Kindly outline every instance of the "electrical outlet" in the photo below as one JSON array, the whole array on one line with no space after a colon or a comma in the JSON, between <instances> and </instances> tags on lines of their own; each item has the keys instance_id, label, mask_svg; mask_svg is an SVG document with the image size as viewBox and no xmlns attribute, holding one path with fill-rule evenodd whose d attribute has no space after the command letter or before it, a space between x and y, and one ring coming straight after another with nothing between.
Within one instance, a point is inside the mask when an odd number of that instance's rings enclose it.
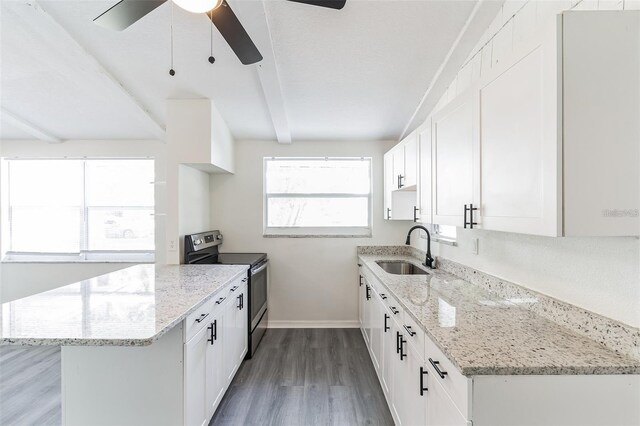
<instances>
[{"instance_id":1,"label":"electrical outlet","mask_svg":"<svg viewBox=\"0 0 640 426\"><path fill-rule=\"evenodd\" d=\"M479 250L479 239L477 238L473 238L471 242L472 242L471 249L471 253L477 255Z\"/></svg>"},{"instance_id":2,"label":"electrical outlet","mask_svg":"<svg viewBox=\"0 0 640 426\"><path fill-rule=\"evenodd\" d=\"M177 247L176 240L172 239L171 238L168 242L168 251L174 252L177 251Z\"/></svg>"}]
</instances>

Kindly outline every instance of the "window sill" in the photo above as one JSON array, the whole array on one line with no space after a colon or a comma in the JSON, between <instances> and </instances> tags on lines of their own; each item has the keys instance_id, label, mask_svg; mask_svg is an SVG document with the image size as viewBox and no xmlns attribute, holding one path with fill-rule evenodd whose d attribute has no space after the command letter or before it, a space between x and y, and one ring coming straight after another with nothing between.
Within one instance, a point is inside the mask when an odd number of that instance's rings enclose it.
<instances>
[{"instance_id":1,"label":"window sill","mask_svg":"<svg viewBox=\"0 0 640 426\"><path fill-rule=\"evenodd\" d=\"M325 235L319 234L273 234L265 233L262 238L372 238L372 234L323 234Z\"/></svg>"},{"instance_id":2,"label":"window sill","mask_svg":"<svg viewBox=\"0 0 640 426\"><path fill-rule=\"evenodd\" d=\"M0 263L7 264L80 264L85 263L89 264L93 263L134 264L153 264L155 261L155 253L151 252L144 252L140 253L83 253L79 255L62 255L14 253L9 253L5 254Z\"/></svg>"}]
</instances>

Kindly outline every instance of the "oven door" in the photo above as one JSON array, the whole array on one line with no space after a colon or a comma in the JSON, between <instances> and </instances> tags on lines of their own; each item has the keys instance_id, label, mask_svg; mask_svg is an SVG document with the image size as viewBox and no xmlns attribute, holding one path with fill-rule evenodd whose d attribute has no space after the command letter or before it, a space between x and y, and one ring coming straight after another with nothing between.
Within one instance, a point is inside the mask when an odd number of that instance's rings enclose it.
<instances>
[{"instance_id":1,"label":"oven door","mask_svg":"<svg viewBox=\"0 0 640 426\"><path fill-rule=\"evenodd\" d=\"M267 288L268 266L268 259L251 269L250 288L250 318L249 318L251 327L250 330L253 331L258 324L264 312L267 308Z\"/></svg>"}]
</instances>

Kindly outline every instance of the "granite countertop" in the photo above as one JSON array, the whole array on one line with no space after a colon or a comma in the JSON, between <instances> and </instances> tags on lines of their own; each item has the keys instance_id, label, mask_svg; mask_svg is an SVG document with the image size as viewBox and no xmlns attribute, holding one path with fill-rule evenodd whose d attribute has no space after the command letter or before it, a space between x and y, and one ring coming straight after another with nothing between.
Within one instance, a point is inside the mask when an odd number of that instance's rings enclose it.
<instances>
[{"instance_id":1,"label":"granite countertop","mask_svg":"<svg viewBox=\"0 0 640 426\"><path fill-rule=\"evenodd\" d=\"M0 345L144 346L150 344L179 323L187 316L229 283L246 273L248 265L138 265L10 302L1 305L0 334Z\"/></svg>"},{"instance_id":2,"label":"granite countertop","mask_svg":"<svg viewBox=\"0 0 640 426\"><path fill-rule=\"evenodd\" d=\"M523 307L528 302L511 299L506 299L441 270L430 270L428 275L394 275L388 273L374 262L378 260L405 261L418 265L422 262L411 255L358 254L360 261L386 288L398 301L404 309L423 329L427 335L459 370L464 376L486 375L640 374L640 361L614 351L595 341L580 335Z\"/></svg>"}]
</instances>

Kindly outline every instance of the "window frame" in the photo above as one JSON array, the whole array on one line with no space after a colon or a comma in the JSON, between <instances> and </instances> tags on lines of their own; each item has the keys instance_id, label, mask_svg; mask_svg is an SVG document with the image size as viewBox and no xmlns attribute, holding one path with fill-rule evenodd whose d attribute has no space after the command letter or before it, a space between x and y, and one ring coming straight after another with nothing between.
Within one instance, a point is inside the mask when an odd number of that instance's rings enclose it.
<instances>
[{"instance_id":1,"label":"window frame","mask_svg":"<svg viewBox=\"0 0 640 426\"><path fill-rule=\"evenodd\" d=\"M144 157L53 157L49 158L37 157L31 158L21 157L7 158L3 159L3 165L6 169L2 177L7 181L2 183L2 188L6 195L7 206L2 215L2 227L7 230L7 236L3 243L7 245L7 250L3 250L2 263L118 263L153 263L155 259L155 248L151 250L89 250L89 211L93 206L87 205L87 161L133 161L148 160L152 162L155 171L155 158L150 156ZM11 195L9 190L11 182L11 165L12 161L82 161L81 171L82 187L80 209L82 213L79 232L79 252L26 252L10 250L12 241L12 212ZM153 209L151 215L155 216L155 189L154 191L154 201L152 206L116 206L118 207L140 209ZM155 219L154 222L154 243L155 247ZM155 184L151 180L150 185Z\"/></svg>"},{"instance_id":2,"label":"window frame","mask_svg":"<svg viewBox=\"0 0 640 426\"><path fill-rule=\"evenodd\" d=\"M372 157L263 157L263 188L262 192L263 198L263 237L268 238L353 238L370 238L372 234L373 212L373 164ZM304 193L267 194L267 165L269 161L367 161L369 166L369 190L367 194L331 193L316 193L312 194ZM362 227L341 227L337 226L315 227L278 227L268 226L268 202L270 198L363 198L367 197L367 225Z\"/></svg>"}]
</instances>

